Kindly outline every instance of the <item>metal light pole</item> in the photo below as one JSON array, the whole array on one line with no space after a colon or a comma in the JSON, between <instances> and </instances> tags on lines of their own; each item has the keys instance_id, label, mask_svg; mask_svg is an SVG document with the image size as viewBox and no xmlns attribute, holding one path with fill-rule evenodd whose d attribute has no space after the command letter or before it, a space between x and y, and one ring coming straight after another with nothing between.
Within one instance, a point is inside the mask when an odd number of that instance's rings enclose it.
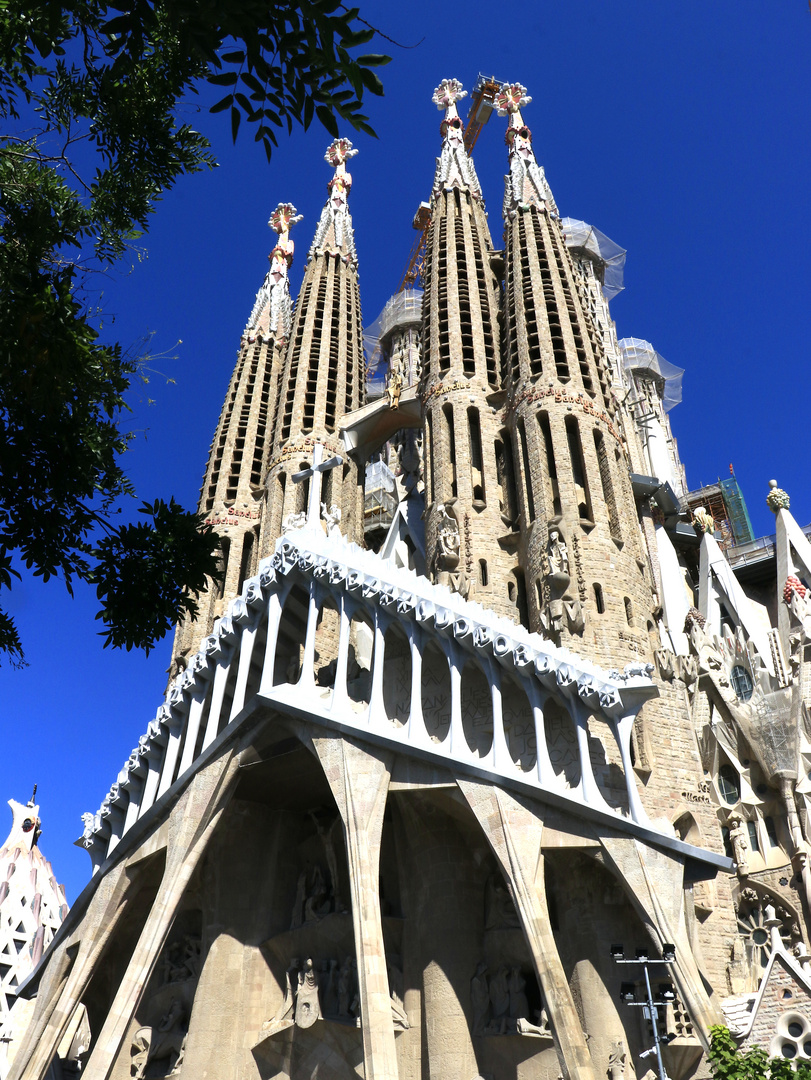
<instances>
[{"instance_id":1,"label":"metal light pole","mask_svg":"<svg viewBox=\"0 0 811 1080\"><path fill-rule=\"evenodd\" d=\"M637 950L636 959L625 959L623 945L615 945L611 947L611 954L616 963L623 964L633 964L643 967L646 995L645 1001L636 1001L636 986L631 983L621 983L620 998L625 1005L641 1007L647 1011L643 1014L651 1021L654 1043L653 1047L641 1053L640 1058L656 1053L659 1080L669 1080L665 1069L661 1047L671 1040L668 1036L660 1037L658 1026L657 1010L652 991L649 970L651 965L669 965L675 963L675 946L667 944L663 946L663 954L661 958L650 958L646 950ZM675 992L670 984L664 984L659 989L659 999L664 1002L675 1000Z\"/></svg>"}]
</instances>

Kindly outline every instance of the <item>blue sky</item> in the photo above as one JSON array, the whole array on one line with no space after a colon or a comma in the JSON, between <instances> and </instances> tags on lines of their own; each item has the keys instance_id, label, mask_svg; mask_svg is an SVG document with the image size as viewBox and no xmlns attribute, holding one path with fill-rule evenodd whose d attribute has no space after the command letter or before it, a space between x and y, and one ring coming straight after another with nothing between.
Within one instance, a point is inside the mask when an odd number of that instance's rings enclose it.
<instances>
[{"instance_id":1,"label":"blue sky","mask_svg":"<svg viewBox=\"0 0 811 1080\"><path fill-rule=\"evenodd\" d=\"M430 97L440 78L455 76L470 90L479 71L526 84L533 101L524 114L562 214L588 220L628 250L625 290L611 303L619 334L649 339L667 360L685 369L683 402L670 414L691 488L725 475L733 462L758 536L774 530L764 499L772 475L789 491L800 524L811 520L807 465L809 238L811 16L804 0L611 0L548 0L527 4L409 2L407 6L361 0L363 16L410 49L393 49L394 62L382 71L387 96L368 105L379 139L357 136L351 202L357 241L365 322L370 324L399 283L413 241L412 214L430 192L440 117ZM292 200L305 218L293 231L299 254L291 275L296 290L331 171L322 158L329 138L320 128L282 140L270 167L247 129L234 149L222 117L189 116L212 139L221 167L183 182L161 204L143 244L147 253L104 284L105 331L134 347L148 333L156 358L149 384L132 388L130 427L139 434L126 465L142 498L174 497L193 507L243 327L266 269L271 234L265 222L278 200ZM148 657L101 650L90 589L69 600L60 582L16 585L9 606L19 623L30 666L20 673L0 667L0 795L25 801L37 781L43 820L42 848L73 901L89 877L90 859L72 844L81 831L80 813L95 810L161 701L170 649L168 638ZM500 244L506 120L493 115L474 151L496 245Z\"/></svg>"}]
</instances>

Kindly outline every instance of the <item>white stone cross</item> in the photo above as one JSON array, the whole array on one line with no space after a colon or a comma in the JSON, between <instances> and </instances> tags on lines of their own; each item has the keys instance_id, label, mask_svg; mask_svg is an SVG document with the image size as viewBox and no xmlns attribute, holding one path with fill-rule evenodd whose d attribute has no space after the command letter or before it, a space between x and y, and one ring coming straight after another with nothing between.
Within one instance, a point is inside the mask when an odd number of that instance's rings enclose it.
<instances>
[{"instance_id":1,"label":"white stone cross","mask_svg":"<svg viewBox=\"0 0 811 1080\"><path fill-rule=\"evenodd\" d=\"M320 520L321 492L322 474L342 464L343 460L339 454L324 460L324 446L320 443L316 443L313 450L313 465L292 475L293 483L298 483L312 477L309 494L309 499L307 511L307 525L314 528Z\"/></svg>"}]
</instances>

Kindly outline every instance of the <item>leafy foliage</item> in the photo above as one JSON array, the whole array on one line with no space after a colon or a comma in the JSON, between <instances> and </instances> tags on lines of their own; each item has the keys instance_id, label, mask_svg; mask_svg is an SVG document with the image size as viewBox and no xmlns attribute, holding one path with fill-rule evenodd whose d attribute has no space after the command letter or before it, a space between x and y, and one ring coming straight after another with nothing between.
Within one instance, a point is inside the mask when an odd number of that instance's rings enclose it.
<instances>
[{"instance_id":1,"label":"leafy foliage","mask_svg":"<svg viewBox=\"0 0 811 1080\"><path fill-rule=\"evenodd\" d=\"M173 501L142 507L149 520L115 529L111 521L121 497L134 495L120 460L130 438L121 428L128 388L140 362L116 343L104 343L87 302L87 275L111 266L145 229L157 201L181 177L215 165L206 137L179 119L192 96L208 83L227 91L210 112L229 111L234 139L244 118L270 158L279 128L319 121L335 135L338 117L355 129L374 134L361 110L364 92L383 93L375 68L389 60L384 55L352 55L375 35L354 10L332 0L273 3L266 0L123 0L113 7L99 0L67 0L61 5L25 0L5 0L0 6L0 285L0 590L13 586L15 556L34 575L95 583L102 605L105 645L149 648L181 615L196 613L195 597L217 573L216 536ZM0 656L22 664L22 647L12 618L0 609Z\"/></svg>"},{"instance_id":2,"label":"leafy foliage","mask_svg":"<svg viewBox=\"0 0 811 1080\"><path fill-rule=\"evenodd\" d=\"M762 1047L754 1046L744 1050L739 1049L734 1039L727 1028L721 1025L710 1027L711 1043L708 1056L715 1080L811 1080L811 1062L801 1061L796 1062L796 1070L792 1068L792 1060L781 1057L771 1059Z\"/></svg>"}]
</instances>

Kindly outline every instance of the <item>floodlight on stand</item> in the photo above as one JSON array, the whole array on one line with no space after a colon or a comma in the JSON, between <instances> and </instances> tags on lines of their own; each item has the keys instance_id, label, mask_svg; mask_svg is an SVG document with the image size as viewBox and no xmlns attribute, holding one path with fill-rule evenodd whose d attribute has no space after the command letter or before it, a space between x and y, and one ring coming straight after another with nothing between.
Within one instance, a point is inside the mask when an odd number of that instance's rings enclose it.
<instances>
[{"instance_id":1,"label":"floodlight on stand","mask_svg":"<svg viewBox=\"0 0 811 1080\"><path fill-rule=\"evenodd\" d=\"M662 1002L670 1002L675 1001L676 995L672 985L669 983L660 983L658 988L657 999Z\"/></svg>"},{"instance_id":2,"label":"floodlight on stand","mask_svg":"<svg viewBox=\"0 0 811 1080\"><path fill-rule=\"evenodd\" d=\"M620 989L620 1000L625 1003L634 1003L636 1000L636 987L634 983L626 982L622 982Z\"/></svg>"},{"instance_id":3,"label":"floodlight on stand","mask_svg":"<svg viewBox=\"0 0 811 1080\"><path fill-rule=\"evenodd\" d=\"M644 962L648 961L649 957L649 951L647 947L643 948L636 949L636 957L637 961Z\"/></svg>"},{"instance_id":4,"label":"floodlight on stand","mask_svg":"<svg viewBox=\"0 0 811 1080\"><path fill-rule=\"evenodd\" d=\"M620 961L624 959L624 946L621 944L615 944L610 946L610 954L615 961Z\"/></svg>"},{"instance_id":5,"label":"floodlight on stand","mask_svg":"<svg viewBox=\"0 0 811 1080\"><path fill-rule=\"evenodd\" d=\"M675 961L675 944L664 944L662 948L662 959L666 962L671 962Z\"/></svg>"}]
</instances>

